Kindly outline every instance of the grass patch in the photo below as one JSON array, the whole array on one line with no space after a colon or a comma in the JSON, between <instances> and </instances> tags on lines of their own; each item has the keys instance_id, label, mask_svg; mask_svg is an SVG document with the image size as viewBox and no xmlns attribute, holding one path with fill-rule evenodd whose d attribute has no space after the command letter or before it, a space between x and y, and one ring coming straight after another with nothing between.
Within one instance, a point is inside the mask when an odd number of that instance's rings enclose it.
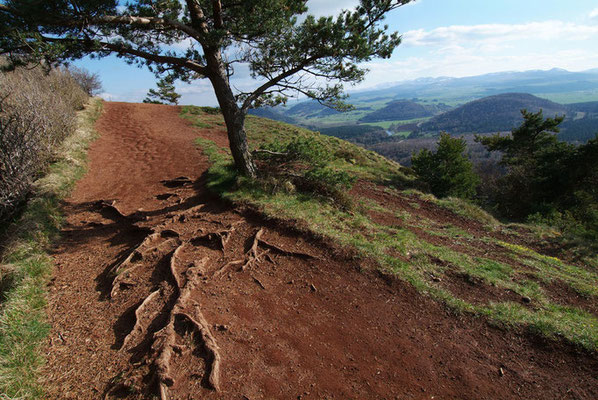
<instances>
[{"instance_id":1,"label":"grass patch","mask_svg":"<svg viewBox=\"0 0 598 400\"><path fill-rule=\"evenodd\" d=\"M63 220L59 204L60 199L66 196L86 170L86 148L96 135L93 125L101 113L103 103L98 99L92 99L87 108L78 115L79 127L74 135L66 139L61 148L61 158L51 166L47 175L36 182L34 194L21 215L4 233L6 244L2 254L2 299L0 319L0 393L9 398L44 399L44 391L38 380L39 369L44 363L42 348L50 328L47 322L45 313L46 297L46 286L52 271L53 264L47 250L57 238Z\"/></svg>"},{"instance_id":2,"label":"grass patch","mask_svg":"<svg viewBox=\"0 0 598 400\"><path fill-rule=\"evenodd\" d=\"M450 197L448 198L435 200L437 204L452 211L457 214L469 219L480 222L488 228L497 228L500 224L493 216L478 206L464 199Z\"/></svg>"},{"instance_id":3,"label":"grass patch","mask_svg":"<svg viewBox=\"0 0 598 400\"><path fill-rule=\"evenodd\" d=\"M549 338L562 338L591 351L598 351L598 321L595 316L580 309L551 302L542 282L557 279L565 281L580 293L593 296L598 290L597 274L511 243L499 242L489 235L480 237L453 225L442 223L416 215L423 202L451 210L456 214L483 223L489 230L498 229L504 232L510 230L478 207L457 199L438 200L433 196L411 189L405 190L412 177L400 166L342 140L325 136L286 124L250 116L246 125L250 149L266 147L275 140L285 143L296 137L310 137L317 141L322 150L331 154L332 165L361 179L384 185L387 193L406 197L415 209L411 215L408 210L394 211L370 199L363 199L352 209L341 207L323 197L308 193L290 190L237 176L228 151L201 137L195 142L202 147L212 163L209 173L208 187L224 198L237 203L249 204L268 216L295 222L297 226L355 249L359 255L376 260L381 269L394 274L415 287L419 292L445 304L455 312L485 316L493 324L524 327ZM507 301L494 303L471 303L453 294L441 285L449 273L469 277L473 284L484 284L529 298L531 305L527 306ZM371 212L396 215L405 226L379 224L370 218ZM411 228L417 226L429 233L430 238L443 236L459 247L438 245L435 240L419 238ZM484 255L478 247L490 244L500 244L505 253ZM540 277L539 282L529 279L530 268Z\"/></svg>"}]
</instances>

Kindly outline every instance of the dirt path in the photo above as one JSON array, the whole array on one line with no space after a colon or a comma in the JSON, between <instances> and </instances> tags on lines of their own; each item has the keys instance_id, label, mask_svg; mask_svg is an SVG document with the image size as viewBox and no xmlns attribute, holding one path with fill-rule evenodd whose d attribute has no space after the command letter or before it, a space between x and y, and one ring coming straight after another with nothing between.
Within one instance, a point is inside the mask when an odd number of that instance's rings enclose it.
<instances>
[{"instance_id":1,"label":"dirt path","mask_svg":"<svg viewBox=\"0 0 598 400\"><path fill-rule=\"evenodd\" d=\"M96 125L101 135L90 150L90 169L65 205L68 223L55 254L56 273L50 287L49 312L53 328L48 347L47 386L52 399L156 398L173 399L479 399L598 399L598 361L558 344L549 344L526 336L491 328L484 321L451 315L443 307L415 293L411 287L372 271L367 264L288 230L230 208L204 192L201 179L208 162L191 143L198 131L178 117L178 108L143 104L106 103L104 114ZM205 131L200 133L225 144L225 132Z\"/></svg>"}]
</instances>

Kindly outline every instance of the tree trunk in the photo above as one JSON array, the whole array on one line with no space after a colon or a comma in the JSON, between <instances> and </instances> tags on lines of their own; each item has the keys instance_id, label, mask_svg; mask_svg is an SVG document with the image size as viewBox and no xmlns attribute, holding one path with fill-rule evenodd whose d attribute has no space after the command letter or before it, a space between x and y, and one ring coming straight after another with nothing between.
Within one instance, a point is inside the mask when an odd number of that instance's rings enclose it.
<instances>
[{"instance_id":1,"label":"tree trunk","mask_svg":"<svg viewBox=\"0 0 598 400\"><path fill-rule=\"evenodd\" d=\"M207 65L211 72L208 77L211 82L218 100L226 125L231 153L237 168L243 175L255 178L257 174L255 165L248 147L247 138L244 126L246 112L238 107L233 93L230 86L224 65L222 61L220 50L210 52L206 52Z\"/></svg>"}]
</instances>

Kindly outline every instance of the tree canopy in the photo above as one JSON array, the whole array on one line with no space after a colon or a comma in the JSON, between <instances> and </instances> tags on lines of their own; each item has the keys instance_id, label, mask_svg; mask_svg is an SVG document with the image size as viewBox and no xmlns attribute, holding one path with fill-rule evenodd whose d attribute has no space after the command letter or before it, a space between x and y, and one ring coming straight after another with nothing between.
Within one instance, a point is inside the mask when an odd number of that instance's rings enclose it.
<instances>
[{"instance_id":1,"label":"tree canopy","mask_svg":"<svg viewBox=\"0 0 598 400\"><path fill-rule=\"evenodd\" d=\"M502 155L501 164L507 168L507 174L498 181L501 187L498 202L499 209L504 215L514 218L523 218L531 213L539 211L547 204L552 204L563 192L568 185L566 167L574 147L564 142L559 141L556 135L559 130L559 124L563 121L563 117L544 118L542 110L536 113L521 110L524 120L520 126L512 130L511 134L506 136L498 134L487 137L476 137L476 141L480 142L489 151L499 151Z\"/></svg>"},{"instance_id":2,"label":"tree canopy","mask_svg":"<svg viewBox=\"0 0 598 400\"><path fill-rule=\"evenodd\" d=\"M150 89L146 97L143 101L144 103L163 104L171 104L175 105L178 104L179 98L182 96L176 92L172 76L167 76L161 79L157 83L157 90L153 89Z\"/></svg>"},{"instance_id":3,"label":"tree canopy","mask_svg":"<svg viewBox=\"0 0 598 400\"><path fill-rule=\"evenodd\" d=\"M169 74L186 82L199 78L208 78L212 84L226 123L232 154L239 169L247 175L255 176L255 168L248 149L244 127L245 115L250 108L283 103L289 95L301 94L337 108L343 108L343 84L361 81L367 71L357 65L377 57L388 58L402 38L396 33L385 33L388 27L379 25L388 12L413 0L361 0L355 10L341 12L338 16L317 18L307 14L307 0L140 0L128 2L126 6L120 6L116 0L4 0L0 5L0 51L16 64L44 59L51 63L77 59L89 54L99 57L115 54L130 63L147 67L159 76ZM253 90L235 90L229 81L236 69L246 67L257 82Z\"/></svg>"},{"instance_id":4,"label":"tree canopy","mask_svg":"<svg viewBox=\"0 0 598 400\"><path fill-rule=\"evenodd\" d=\"M475 194L475 190L479 182L479 178L473 171L473 166L465 154L467 147L465 140L461 138L453 138L447 133L441 133L440 138L437 144L437 150L434 152L424 149L412 157L412 165L414 170L430 187L433 194L439 197L443 197L450 196L464 198L470 198Z\"/></svg>"}]
</instances>

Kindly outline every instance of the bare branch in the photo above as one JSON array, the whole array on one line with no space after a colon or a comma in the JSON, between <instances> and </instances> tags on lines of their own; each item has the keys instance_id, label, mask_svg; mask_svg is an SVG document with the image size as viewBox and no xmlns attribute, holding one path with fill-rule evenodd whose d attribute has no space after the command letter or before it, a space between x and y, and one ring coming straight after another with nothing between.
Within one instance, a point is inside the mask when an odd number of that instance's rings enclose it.
<instances>
[{"instance_id":1,"label":"bare branch","mask_svg":"<svg viewBox=\"0 0 598 400\"><path fill-rule=\"evenodd\" d=\"M70 39L41 37L48 42L74 42L85 45L97 44L101 46L102 50L139 57L157 63L165 63L190 69L203 75L206 75L208 71L206 67L191 60L172 56L166 56L155 54L141 50L128 47L107 42L91 42L81 39Z\"/></svg>"},{"instance_id":2,"label":"bare branch","mask_svg":"<svg viewBox=\"0 0 598 400\"><path fill-rule=\"evenodd\" d=\"M267 90L272 87L277 85L278 83L300 71L306 66L316 59L312 57L302 61L299 65L293 68L282 73L268 81L258 88L251 94L247 98L243 103L241 109L244 111L248 110L253 102L257 99Z\"/></svg>"}]
</instances>

